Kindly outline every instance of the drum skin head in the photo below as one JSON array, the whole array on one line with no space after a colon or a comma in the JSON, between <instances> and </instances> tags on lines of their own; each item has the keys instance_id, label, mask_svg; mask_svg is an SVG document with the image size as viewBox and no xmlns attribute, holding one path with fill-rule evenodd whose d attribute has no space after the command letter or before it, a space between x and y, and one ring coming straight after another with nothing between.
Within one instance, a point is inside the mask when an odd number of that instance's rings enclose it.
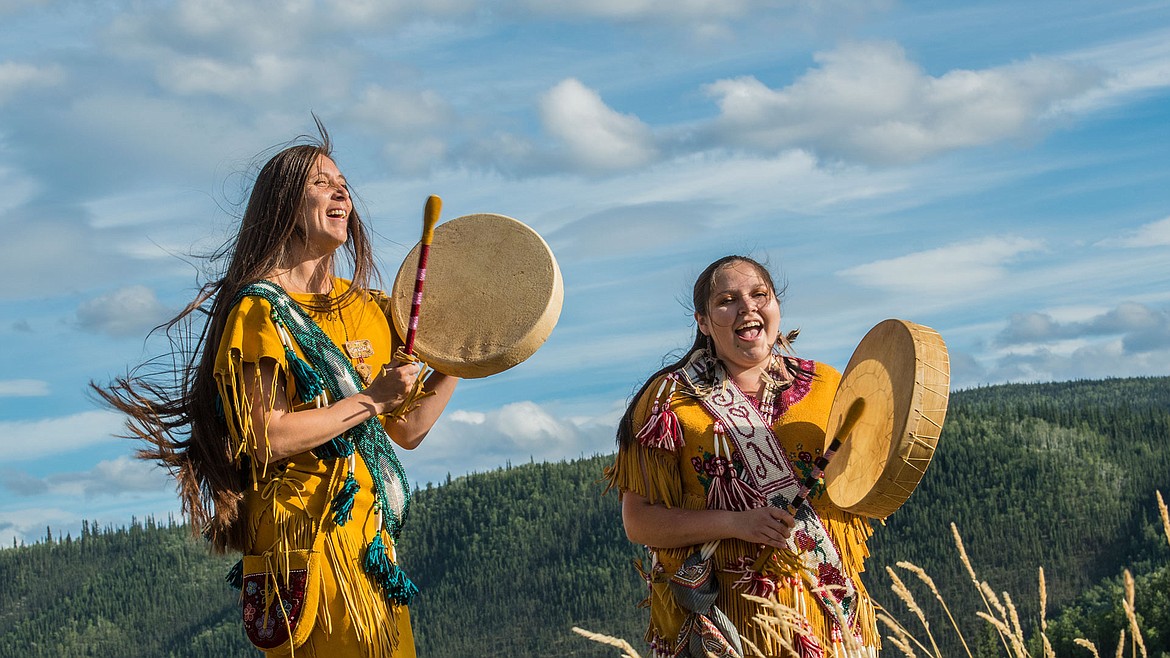
<instances>
[{"instance_id":1,"label":"drum skin head","mask_svg":"<svg viewBox=\"0 0 1170 658\"><path fill-rule=\"evenodd\" d=\"M827 492L834 505L846 511L877 519L885 519L905 502L920 481L933 456L945 417L949 391L949 362L945 344L934 329L903 320L891 319L880 323L870 330L855 350L843 374L830 412L826 435L826 447L835 435L847 410L858 397L865 400L865 411L826 468L825 479Z\"/></svg>"},{"instance_id":2,"label":"drum skin head","mask_svg":"<svg viewBox=\"0 0 1170 658\"><path fill-rule=\"evenodd\" d=\"M501 372L526 360L545 342L558 321L563 301L562 275L550 248L534 230L514 219L498 214L472 214L453 219L437 225L429 256L414 350L420 359L440 372L462 378L480 378ZM391 296L391 319L400 336L406 336L421 244L416 245L404 261L396 277Z\"/></svg>"}]
</instances>

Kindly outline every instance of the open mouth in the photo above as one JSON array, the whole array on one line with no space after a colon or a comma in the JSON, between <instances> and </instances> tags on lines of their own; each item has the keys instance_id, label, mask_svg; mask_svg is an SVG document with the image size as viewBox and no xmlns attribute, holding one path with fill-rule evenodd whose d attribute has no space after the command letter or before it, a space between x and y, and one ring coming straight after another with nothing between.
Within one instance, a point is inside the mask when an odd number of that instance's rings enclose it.
<instances>
[{"instance_id":1,"label":"open mouth","mask_svg":"<svg viewBox=\"0 0 1170 658\"><path fill-rule=\"evenodd\" d=\"M338 208L340 209L332 209L327 212L327 217L334 219L345 219L349 213L346 210Z\"/></svg>"},{"instance_id":2,"label":"open mouth","mask_svg":"<svg viewBox=\"0 0 1170 658\"><path fill-rule=\"evenodd\" d=\"M734 332L739 339L748 342L753 342L759 339L763 332L764 327L759 321L749 321L736 328Z\"/></svg>"}]
</instances>

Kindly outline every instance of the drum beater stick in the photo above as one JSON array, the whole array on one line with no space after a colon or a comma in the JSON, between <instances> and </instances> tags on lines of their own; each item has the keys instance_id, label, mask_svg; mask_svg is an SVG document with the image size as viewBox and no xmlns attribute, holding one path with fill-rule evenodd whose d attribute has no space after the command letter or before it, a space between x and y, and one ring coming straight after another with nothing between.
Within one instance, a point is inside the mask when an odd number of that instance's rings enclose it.
<instances>
[{"instance_id":1,"label":"drum beater stick","mask_svg":"<svg viewBox=\"0 0 1170 658\"><path fill-rule=\"evenodd\" d=\"M408 355L413 355L421 307L423 287L426 276L427 265L429 253L434 236L434 232L440 213L442 203L440 197L431 194L427 200L424 211L423 225L417 273L413 294L407 333L405 339L404 352Z\"/></svg>"},{"instance_id":2,"label":"drum beater stick","mask_svg":"<svg viewBox=\"0 0 1170 658\"><path fill-rule=\"evenodd\" d=\"M858 397L850 406L838 430L824 453L815 460L814 467L802 484L798 494L787 507L790 514L795 517L801 505L807 502L806 496L824 474L825 469L842 444L846 440L864 411L865 403L864 398ZM775 547L766 547L760 554L753 565L753 570L759 572L777 550Z\"/></svg>"}]
</instances>

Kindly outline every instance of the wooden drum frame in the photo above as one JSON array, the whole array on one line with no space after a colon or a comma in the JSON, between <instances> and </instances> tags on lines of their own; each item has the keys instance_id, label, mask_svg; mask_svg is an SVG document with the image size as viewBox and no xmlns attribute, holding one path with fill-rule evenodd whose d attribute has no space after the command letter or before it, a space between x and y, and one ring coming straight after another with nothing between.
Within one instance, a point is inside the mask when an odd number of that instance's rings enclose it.
<instances>
[{"instance_id":1,"label":"wooden drum frame","mask_svg":"<svg viewBox=\"0 0 1170 658\"><path fill-rule=\"evenodd\" d=\"M507 370L530 357L545 342L559 319L564 295L562 276L553 253L541 236L523 223L503 215L483 213L461 216L438 225L434 231L414 351L419 358L437 371L461 378L481 378ZM393 284L389 314L399 335L406 336L421 242L406 257Z\"/></svg>"},{"instance_id":2,"label":"wooden drum frame","mask_svg":"<svg viewBox=\"0 0 1170 658\"><path fill-rule=\"evenodd\" d=\"M904 320L890 319L878 324L869 331L856 348L843 374L830 411L826 443L836 434L848 409L857 398L865 399L865 411L825 471L826 490L833 504L848 512L883 520L904 504L921 480L934 454L945 417L949 395L950 370L947 349L940 335L931 328Z\"/></svg>"}]
</instances>

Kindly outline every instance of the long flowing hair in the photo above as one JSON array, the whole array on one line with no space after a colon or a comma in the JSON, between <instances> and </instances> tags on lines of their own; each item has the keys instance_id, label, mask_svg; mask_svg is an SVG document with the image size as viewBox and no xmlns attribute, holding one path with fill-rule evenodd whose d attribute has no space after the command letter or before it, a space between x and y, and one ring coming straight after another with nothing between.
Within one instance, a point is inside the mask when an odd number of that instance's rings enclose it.
<instances>
[{"instance_id":1,"label":"long flowing hair","mask_svg":"<svg viewBox=\"0 0 1170 658\"><path fill-rule=\"evenodd\" d=\"M194 299L173 319L161 326L170 341L171 351L142 364L105 386L91 382L90 387L106 403L127 415L128 438L139 438L148 445L137 452L138 458L160 462L176 479L183 514L189 519L193 531L206 537L215 552L244 551L246 516L240 512L244 493L249 484L250 469L234 460L227 426L220 410L214 370L219 345L235 295L245 286L266 277L285 264L308 232L301 215L307 180L319 156L331 157L332 144L322 123L314 115L320 139L303 135L275 154L263 165L252 187L237 235L209 257L212 262L228 261L221 274L202 286ZM344 305L368 288L371 278L378 279L370 241L355 207L348 220L348 239L340 250L352 267L352 286L342 295L325 304ZM330 267L337 268L336 257Z\"/></svg>"},{"instance_id":2,"label":"long flowing hair","mask_svg":"<svg viewBox=\"0 0 1170 658\"><path fill-rule=\"evenodd\" d=\"M766 267L751 257L739 255L727 255L709 264L698 276L693 287L692 308L701 315L707 316L709 312L709 303L715 276L722 268L738 263L745 263L754 268L777 299L778 304L784 292L783 288L777 289L770 273ZM684 364L699 350L710 349L715 357L713 346L697 325L692 345L678 360L665 366L650 376L631 399L617 427L616 438L619 446L631 445L638 429L634 427L634 414L639 401L651 386L660 376L678 369ZM773 346L773 352L779 353L781 346L795 340L799 332L795 330L778 336ZM790 367L799 366L790 362Z\"/></svg>"}]
</instances>

